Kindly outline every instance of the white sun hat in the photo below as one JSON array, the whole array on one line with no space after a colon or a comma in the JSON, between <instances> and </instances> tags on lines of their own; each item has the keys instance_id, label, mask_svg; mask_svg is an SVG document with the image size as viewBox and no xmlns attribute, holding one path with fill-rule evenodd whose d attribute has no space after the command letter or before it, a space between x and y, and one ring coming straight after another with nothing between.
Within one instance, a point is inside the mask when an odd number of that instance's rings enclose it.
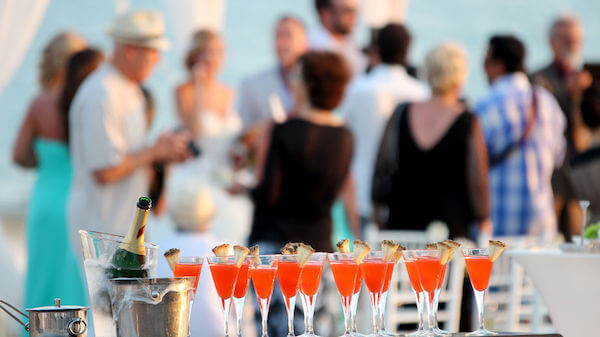
<instances>
[{"instance_id":1,"label":"white sun hat","mask_svg":"<svg viewBox=\"0 0 600 337\"><path fill-rule=\"evenodd\" d=\"M122 14L117 16L110 27L107 30L108 35L116 41L143 47L161 50L167 49L170 45L169 41L164 37L165 29L165 24L162 14L158 12L149 10L140 10Z\"/></svg>"},{"instance_id":2,"label":"white sun hat","mask_svg":"<svg viewBox=\"0 0 600 337\"><path fill-rule=\"evenodd\" d=\"M176 228L188 231L197 231L202 232L210 229L210 221L213 217L215 213L215 204L210 189L200 182L188 182L174 187L170 196L169 205L169 213L175 224Z\"/></svg>"}]
</instances>

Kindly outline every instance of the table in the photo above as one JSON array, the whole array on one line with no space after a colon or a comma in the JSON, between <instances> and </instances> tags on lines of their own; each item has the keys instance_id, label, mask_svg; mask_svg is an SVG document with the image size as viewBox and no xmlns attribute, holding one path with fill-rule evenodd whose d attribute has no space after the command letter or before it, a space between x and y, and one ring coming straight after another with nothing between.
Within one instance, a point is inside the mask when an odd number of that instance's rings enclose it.
<instances>
[{"instance_id":1,"label":"table","mask_svg":"<svg viewBox=\"0 0 600 337\"><path fill-rule=\"evenodd\" d=\"M564 253L557 249L534 249L530 250L512 250L508 252L516 261L522 265L526 272L532 279L549 311L555 327L564 337L596 336L600 335L598 322L600 321L600 254L570 253Z\"/></svg>"}]
</instances>

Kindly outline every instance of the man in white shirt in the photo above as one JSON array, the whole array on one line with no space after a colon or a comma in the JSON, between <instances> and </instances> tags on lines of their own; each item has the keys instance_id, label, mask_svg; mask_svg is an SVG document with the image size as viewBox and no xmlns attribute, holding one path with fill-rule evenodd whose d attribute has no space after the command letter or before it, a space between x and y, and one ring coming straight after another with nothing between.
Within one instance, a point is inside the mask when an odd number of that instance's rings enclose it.
<instances>
[{"instance_id":1,"label":"man in white shirt","mask_svg":"<svg viewBox=\"0 0 600 337\"><path fill-rule=\"evenodd\" d=\"M161 254L172 247L180 250L180 257L213 256L211 248L221 244L210 232L211 220L215 212L215 205L209 189L197 183L180 182L173 187L170 195L172 201L169 206L169 215L175 225L176 233L157 242L161 250ZM191 336L218 337L223 335L223 325L224 317L220 301L215 288L208 263L204 261L198 282L194 303L192 308L190 329ZM160 255L158 263L158 277L173 277L173 273L165 259Z\"/></svg>"},{"instance_id":2,"label":"man in white shirt","mask_svg":"<svg viewBox=\"0 0 600 337\"><path fill-rule=\"evenodd\" d=\"M140 196L148 194L149 182L148 169L153 162L178 162L187 159L190 155L187 144L190 138L182 134L163 134L152 147L145 144L146 124L143 95L139 86L150 74L159 60L159 50L168 47L168 41L162 37L164 30L162 15L149 11L139 11L118 16L108 31L114 42L114 54L110 61L93 73L83 82L74 99L69 112L70 144L74 175L68 205L68 212L72 244L78 252L80 247L77 229L93 230L124 235L131 224L134 214L136 201Z\"/></svg>"},{"instance_id":3,"label":"man in white shirt","mask_svg":"<svg viewBox=\"0 0 600 337\"><path fill-rule=\"evenodd\" d=\"M337 52L341 54L346 58L352 69L355 76L362 74L366 68L366 59L361 50L353 35L358 9L358 4L356 0L315 0L315 6L319 16L320 25L310 32L309 37L309 43L310 49L317 50L325 50Z\"/></svg>"},{"instance_id":4,"label":"man in white shirt","mask_svg":"<svg viewBox=\"0 0 600 337\"><path fill-rule=\"evenodd\" d=\"M282 117L276 114L281 112L288 114L294 110L294 104L288 81L288 77L298 58L308 50L308 44L305 29L301 21L297 17L285 16L278 20L275 29L275 49L277 56L278 64L264 71L245 79L242 83L240 93L239 110L245 130L264 122ZM274 99L282 104L278 106L272 106L278 102L273 102ZM284 111L275 111L279 107Z\"/></svg>"},{"instance_id":5,"label":"man in white shirt","mask_svg":"<svg viewBox=\"0 0 600 337\"><path fill-rule=\"evenodd\" d=\"M381 29L376 40L376 45L381 63L376 66L367 74L361 75L351 86L348 90L341 111L347 124L354 134L355 140L355 152L352 168L356 181L359 206L363 222L371 219L371 184L376 157L384 127L395 108L402 103L426 100L430 95L430 91L426 85L408 75L404 67L410 42L410 35L407 29L399 24L389 24Z\"/></svg>"}]
</instances>

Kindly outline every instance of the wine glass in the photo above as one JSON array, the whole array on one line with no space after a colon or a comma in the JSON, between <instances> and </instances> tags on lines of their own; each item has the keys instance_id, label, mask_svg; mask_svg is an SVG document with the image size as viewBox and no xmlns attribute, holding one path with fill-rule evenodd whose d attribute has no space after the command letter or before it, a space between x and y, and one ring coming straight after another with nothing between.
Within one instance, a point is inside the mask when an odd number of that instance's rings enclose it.
<instances>
[{"instance_id":1,"label":"wine glass","mask_svg":"<svg viewBox=\"0 0 600 337\"><path fill-rule=\"evenodd\" d=\"M352 337L366 337L366 335L358 332L357 329L356 315L357 311L358 303L360 296L360 291L363 281L363 276L360 267L357 273L357 277L353 294L350 306L350 317L351 325L352 329L351 334Z\"/></svg>"},{"instance_id":2,"label":"wine glass","mask_svg":"<svg viewBox=\"0 0 600 337\"><path fill-rule=\"evenodd\" d=\"M479 329L466 335L469 336L474 336L495 335L496 333L486 330L484 326L484 299L489 283L493 262L489 257L489 249L463 249L463 254L470 281L471 282L478 309Z\"/></svg>"},{"instance_id":3,"label":"wine glass","mask_svg":"<svg viewBox=\"0 0 600 337\"><path fill-rule=\"evenodd\" d=\"M359 272L359 267L354 260L352 253L334 253L328 254L328 258L332 272L341 300L343 310L345 331L342 337L350 337L352 332L351 329L350 314L349 312L356 285L357 275Z\"/></svg>"},{"instance_id":4,"label":"wine glass","mask_svg":"<svg viewBox=\"0 0 600 337\"><path fill-rule=\"evenodd\" d=\"M372 310L373 333L368 336L381 336L379 324L379 302L385 279L388 263L384 262L382 256L382 251L370 251L360 265L361 272L365 283L369 292L369 297Z\"/></svg>"},{"instance_id":5,"label":"wine glass","mask_svg":"<svg viewBox=\"0 0 600 337\"><path fill-rule=\"evenodd\" d=\"M302 268L300 279L300 285L299 289L301 296L303 306L304 314L305 332L298 337L315 337L313 323L314 309L323 269L324 264L326 257L326 253L313 253L306 264Z\"/></svg>"},{"instance_id":6,"label":"wine glass","mask_svg":"<svg viewBox=\"0 0 600 337\"><path fill-rule=\"evenodd\" d=\"M236 314L237 332L237 336L240 337L242 336L243 319L243 313L245 302L246 295L248 286L250 281L250 262L247 258L240 268L234 289L233 300L234 307Z\"/></svg>"},{"instance_id":7,"label":"wine glass","mask_svg":"<svg viewBox=\"0 0 600 337\"><path fill-rule=\"evenodd\" d=\"M215 287L219 297L220 297L224 313L224 333L225 337L229 337L228 330L228 326L229 312L234 289L240 269L237 265L234 256L229 256L219 257L213 256L215 257L208 257L208 261Z\"/></svg>"},{"instance_id":8,"label":"wine glass","mask_svg":"<svg viewBox=\"0 0 600 337\"><path fill-rule=\"evenodd\" d=\"M261 312L262 337L268 337L268 332L267 321L270 302L275 282L278 267L278 263L281 255L262 255L257 257L255 256L251 257L251 277L256 296Z\"/></svg>"},{"instance_id":9,"label":"wine glass","mask_svg":"<svg viewBox=\"0 0 600 337\"><path fill-rule=\"evenodd\" d=\"M381 293L378 305L379 305L379 316L378 320L379 328L379 334L385 336L390 337L397 336L396 334L386 331L385 326L385 321L384 317L386 309L387 302L387 298L389 287L395 268L396 262L393 260L387 262L386 272L384 282Z\"/></svg>"},{"instance_id":10,"label":"wine glass","mask_svg":"<svg viewBox=\"0 0 600 337\"><path fill-rule=\"evenodd\" d=\"M423 312L425 301L424 294L423 290L421 286L421 282L416 267L416 262L413 253L410 251L403 251L404 261L407 272L411 286L415 295L417 309L419 322L418 327L416 331L409 334L406 336L413 337L423 335L425 330L424 323L424 317Z\"/></svg>"},{"instance_id":11,"label":"wine glass","mask_svg":"<svg viewBox=\"0 0 600 337\"><path fill-rule=\"evenodd\" d=\"M287 337L294 337L294 312L296 300L296 296L299 288L300 276L302 270L297 261L297 255L281 255L277 272L277 278L282 295L284 298L288 321L288 333Z\"/></svg>"},{"instance_id":12,"label":"wine glass","mask_svg":"<svg viewBox=\"0 0 600 337\"><path fill-rule=\"evenodd\" d=\"M194 277L193 292L194 296L191 297L190 302L190 306L189 313L190 317L189 322L191 322L191 316L194 299L195 296L204 258L202 257L180 257L177 263L173 272L174 277ZM188 336L190 336L190 325L188 325Z\"/></svg>"}]
</instances>

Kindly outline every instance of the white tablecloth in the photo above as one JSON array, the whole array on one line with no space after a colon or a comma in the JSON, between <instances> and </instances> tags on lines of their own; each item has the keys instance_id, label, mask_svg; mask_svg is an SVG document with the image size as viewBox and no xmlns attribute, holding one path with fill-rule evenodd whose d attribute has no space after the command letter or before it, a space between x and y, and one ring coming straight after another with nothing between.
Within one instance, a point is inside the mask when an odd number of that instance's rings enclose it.
<instances>
[{"instance_id":1,"label":"white tablecloth","mask_svg":"<svg viewBox=\"0 0 600 337\"><path fill-rule=\"evenodd\" d=\"M600 254L564 253L558 250L514 250L509 253L522 265L527 273L532 279L547 306L555 327L565 337L600 336Z\"/></svg>"}]
</instances>

